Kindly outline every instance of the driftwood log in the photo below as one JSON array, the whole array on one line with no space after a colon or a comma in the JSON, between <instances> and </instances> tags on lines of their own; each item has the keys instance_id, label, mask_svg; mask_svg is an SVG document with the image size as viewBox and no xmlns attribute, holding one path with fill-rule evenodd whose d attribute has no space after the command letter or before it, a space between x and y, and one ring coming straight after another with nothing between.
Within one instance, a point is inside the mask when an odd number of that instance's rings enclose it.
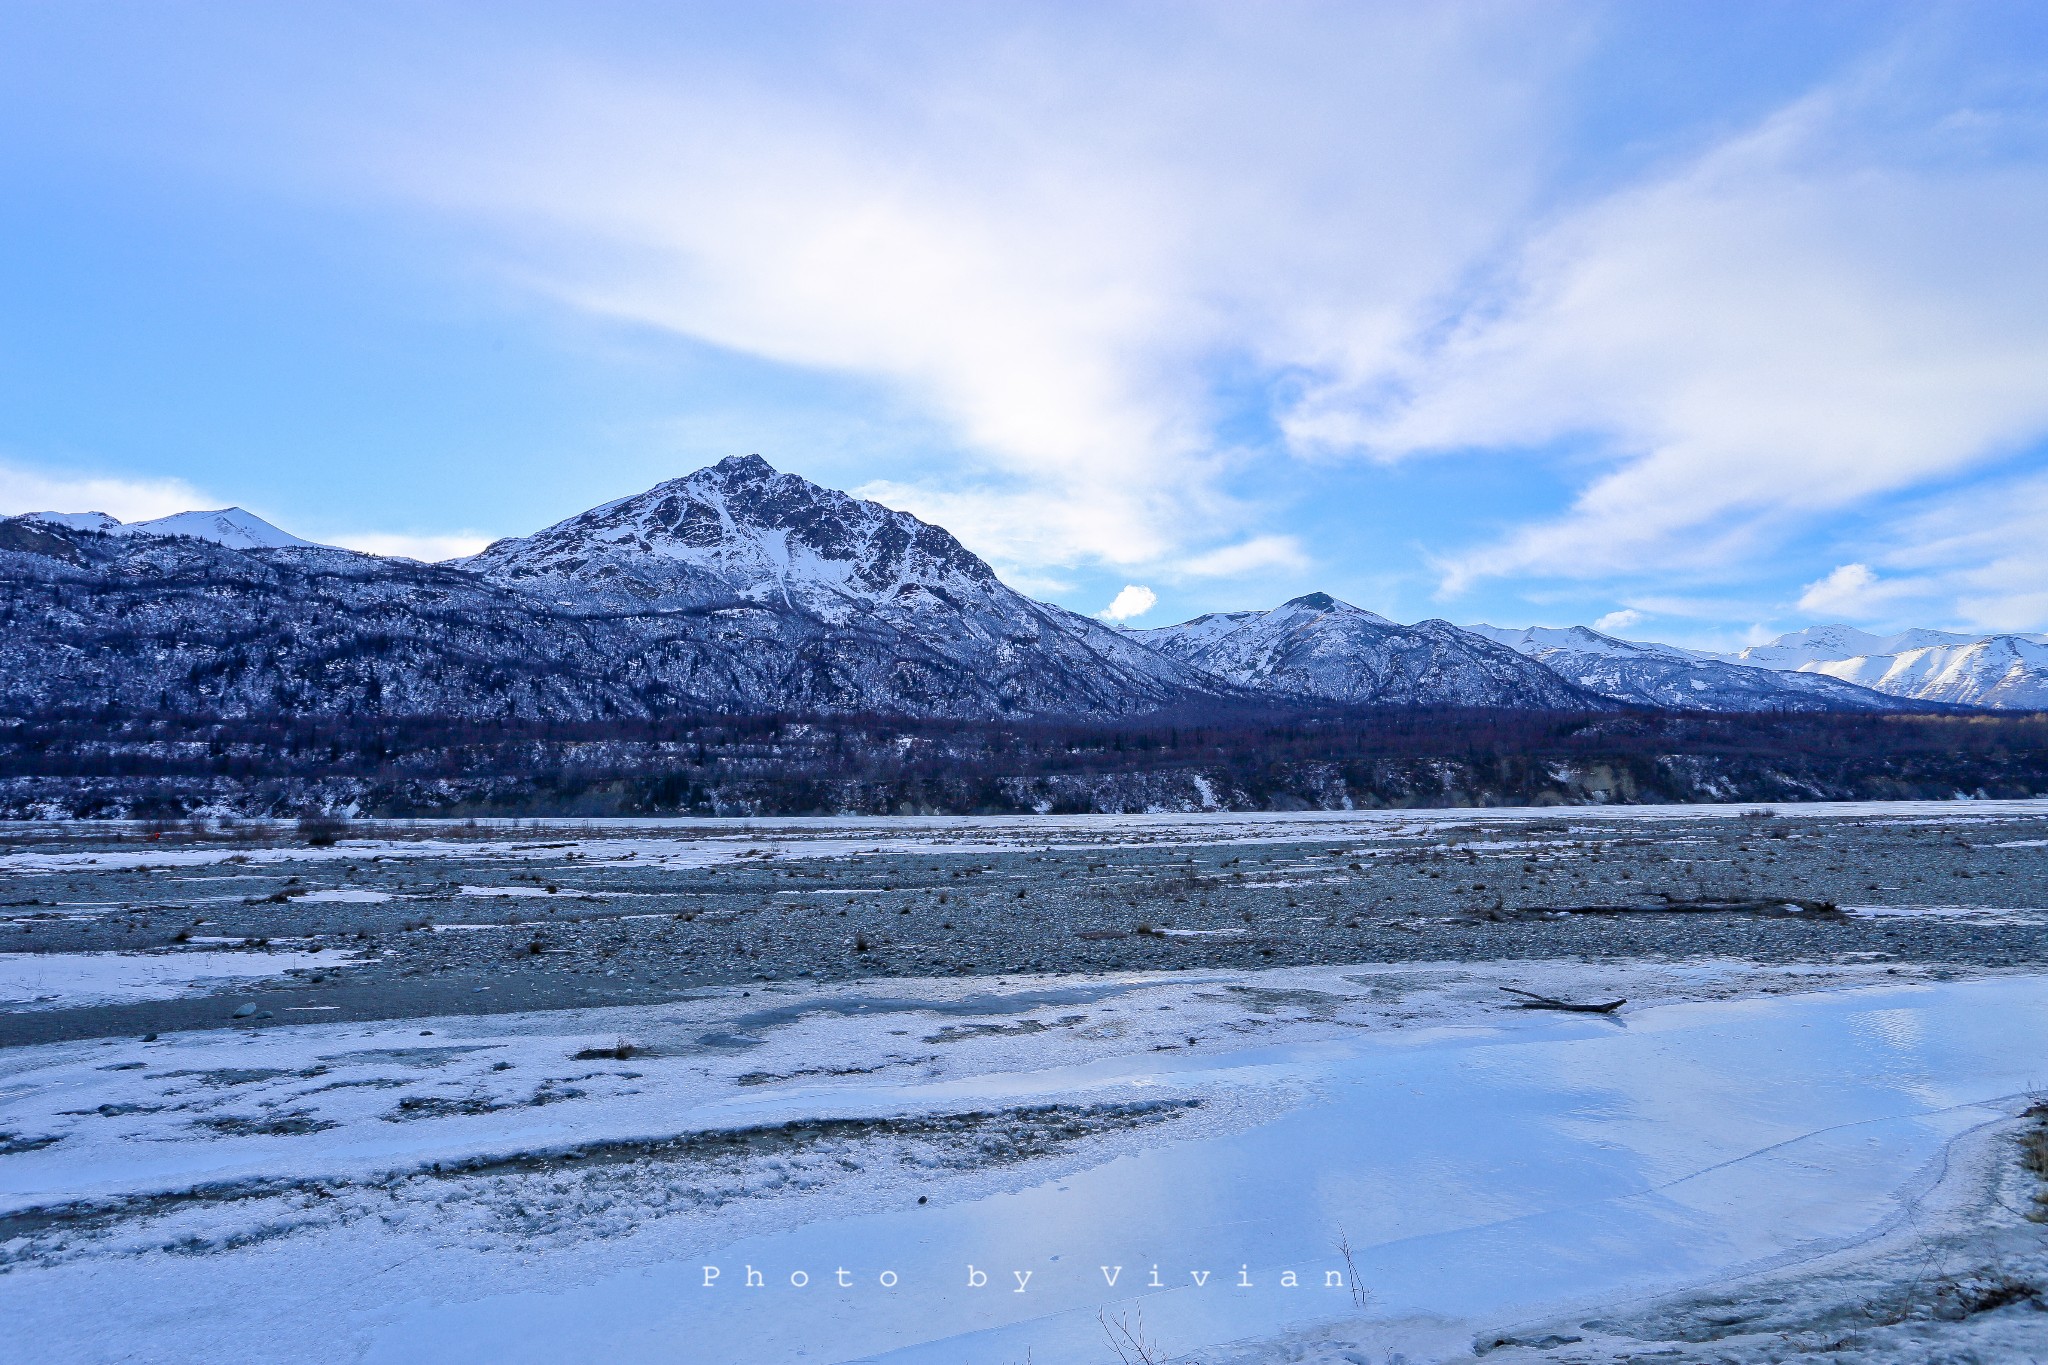
<instances>
[{"instance_id":1,"label":"driftwood log","mask_svg":"<svg viewBox=\"0 0 2048 1365\"><path fill-rule=\"evenodd\" d=\"M1553 1010L1569 1012L1606 1014L1611 1013L1626 1003L1626 999L1616 999L1610 1002L1598 1003L1574 1003L1510 987L1502 986L1500 990L1523 998L1516 1002L1518 1008Z\"/></svg>"},{"instance_id":2,"label":"driftwood log","mask_svg":"<svg viewBox=\"0 0 2048 1365\"><path fill-rule=\"evenodd\" d=\"M1622 904L1545 906L1519 906L1514 914L1578 914L1599 915L1684 913L1723 913L1839 920L1846 917L1836 904L1830 901L1790 897L1770 897L1715 899L1680 899L1667 896L1657 901Z\"/></svg>"}]
</instances>

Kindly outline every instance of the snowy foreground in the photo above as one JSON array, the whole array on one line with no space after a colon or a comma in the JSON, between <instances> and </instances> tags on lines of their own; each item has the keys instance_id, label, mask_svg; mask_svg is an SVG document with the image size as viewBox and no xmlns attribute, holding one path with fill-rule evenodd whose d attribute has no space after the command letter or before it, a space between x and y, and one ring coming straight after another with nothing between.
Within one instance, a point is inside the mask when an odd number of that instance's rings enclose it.
<instances>
[{"instance_id":1,"label":"snowy foreground","mask_svg":"<svg viewBox=\"0 0 2048 1365\"><path fill-rule=\"evenodd\" d=\"M2048 977L2008 974L1955 979L1913 967L1572 964L1552 961L734 987L659 1006L197 1032L0 1050L0 1313L8 1361L925 1362L956 1365L1154 1360L1371 1362L1455 1359L1507 1337L1492 1359L1561 1359L1671 1293L1715 1295L1745 1276L1771 1276L1773 1303L1825 1302L1858 1256L1904 1256L2026 1225L2009 1151L2030 1091L2047 1084ZM1970 1327L1984 1360L2040 1355L2048 1316L2021 1301ZM1502 984L1581 999L1629 997L1616 1016L1505 1010Z\"/></svg>"}]
</instances>

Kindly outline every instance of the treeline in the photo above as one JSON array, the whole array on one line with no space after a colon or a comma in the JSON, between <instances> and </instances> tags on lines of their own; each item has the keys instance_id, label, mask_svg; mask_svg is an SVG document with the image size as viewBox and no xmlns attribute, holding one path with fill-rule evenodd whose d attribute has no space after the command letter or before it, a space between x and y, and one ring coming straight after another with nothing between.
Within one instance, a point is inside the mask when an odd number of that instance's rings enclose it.
<instances>
[{"instance_id":1,"label":"treeline","mask_svg":"<svg viewBox=\"0 0 2048 1365\"><path fill-rule=\"evenodd\" d=\"M377 814L798 814L1319 808L1608 802L2048 796L2048 716L1559 714L1516 710L1286 711L1237 706L1115 723L911 721L884 717L701 717L567 722L375 717L210 718L107 710L0 720L0 814L176 816L207 808L269 815L344 808Z\"/></svg>"}]
</instances>

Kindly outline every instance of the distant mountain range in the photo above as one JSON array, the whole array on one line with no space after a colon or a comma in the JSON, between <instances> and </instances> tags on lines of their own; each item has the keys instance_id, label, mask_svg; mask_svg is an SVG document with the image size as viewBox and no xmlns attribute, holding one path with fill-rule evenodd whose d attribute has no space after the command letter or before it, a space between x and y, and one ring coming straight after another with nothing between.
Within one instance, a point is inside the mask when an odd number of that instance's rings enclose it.
<instances>
[{"instance_id":1,"label":"distant mountain range","mask_svg":"<svg viewBox=\"0 0 2048 1365\"><path fill-rule=\"evenodd\" d=\"M1469 630L1501 643L1603 697L1665 709L1728 712L1853 710L1870 711L1899 709L1899 700L1834 678L1747 665L1670 646L1623 641L1585 627L1508 629L1479 624Z\"/></svg>"},{"instance_id":2,"label":"distant mountain range","mask_svg":"<svg viewBox=\"0 0 2048 1365\"><path fill-rule=\"evenodd\" d=\"M1690 711L1833 711L2048 706L2048 645L2040 637L1910 634L1889 639L1823 626L1729 657L1619 640L1584 627L1514 630L1428 620L1406 626L1317 592L1265 611L1217 614L1158 629L1120 629L1015 592L943 528L782 472L748 455L732 459L438 566L314 545L235 507L125 524L99 513L36 513L0 520L0 710L13 715L109 706L227 717L302 714L599 720L695 712L889 714L970 719L1036 716L1106 719L1180 707L1260 703L1599 711L1627 704Z\"/></svg>"},{"instance_id":3,"label":"distant mountain range","mask_svg":"<svg viewBox=\"0 0 2048 1365\"><path fill-rule=\"evenodd\" d=\"M1915 629L1891 636L1875 636L1844 625L1815 627L1781 637L1767 645L1752 647L1733 657L1742 662L1833 677L1896 697L2000 709L2048 709L2048 635L2009 633L1980 635Z\"/></svg>"},{"instance_id":4,"label":"distant mountain range","mask_svg":"<svg viewBox=\"0 0 2048 1365\"><path fill-rule=\"evenodd\" d=\"M1506 644L1606 696L1677 709L1688 691L1703 699L1696 710L1881 709L1904 701L2009 710L2048 710L2048 636L2016 634L1977 635L1921 629L1881 637L1844 625L1814 626L1732 654L1717 654L1658 644L1625 641L1582 627L1509 630L1480 624L1469 629Z\"/></svg>"}]
</instances>

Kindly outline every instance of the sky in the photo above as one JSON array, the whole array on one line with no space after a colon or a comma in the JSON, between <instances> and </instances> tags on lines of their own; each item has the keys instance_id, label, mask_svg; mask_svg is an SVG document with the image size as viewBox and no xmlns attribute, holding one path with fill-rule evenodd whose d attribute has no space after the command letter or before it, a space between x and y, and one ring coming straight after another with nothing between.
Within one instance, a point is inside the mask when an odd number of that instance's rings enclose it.
<instances>
[{"instance_id":1,"label":"sky","mask_svg":"<svg viewBox=\"0 0 2048 1365\"><path fill-rule=\"evenodd\" d=\"M2042 631L2048 609L2048 5L1937 0L1371 3L524 3L0 0L0 512L102 510L127 520L234 503L308 539L428 559L460 555L738 453L944 524L1022 591L1142 627L1324 591L1401 620L1600 626L1630 637L1728 649L1813 623Z\"/></svg>"}]
</instances>

